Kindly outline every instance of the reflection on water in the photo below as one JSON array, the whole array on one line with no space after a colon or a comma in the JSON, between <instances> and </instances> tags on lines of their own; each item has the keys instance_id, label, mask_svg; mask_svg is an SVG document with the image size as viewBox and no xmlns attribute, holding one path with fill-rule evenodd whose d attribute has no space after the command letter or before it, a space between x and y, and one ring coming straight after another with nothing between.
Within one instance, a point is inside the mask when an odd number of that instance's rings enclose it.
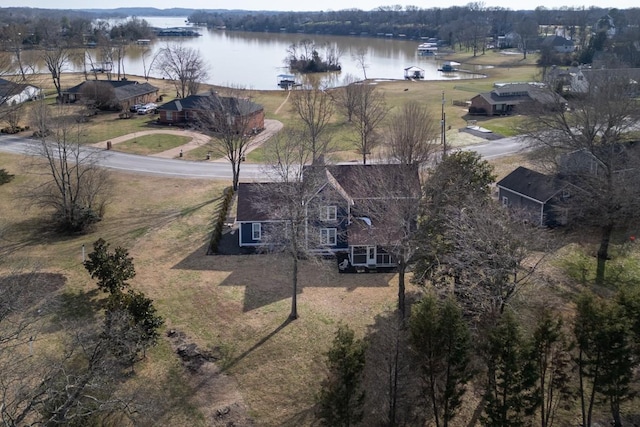
<instances>
[{"instance_id":1,"label":"reflection on water","mask_svg":"<svg viewBox=\"0 0 640 427\"><path fill-rule=\"evenodd\" d=\"M207 83L219 85L251 88L260 90L277 88L277 75L288 72L284 64L289 46L305 38L313 39L316 45L328 44L341 53L342 71L323 77L323 85L331 87L340 85L345 76L350 74L361 80L364 76L363 70L355 58L356 51L366 48L366 74L367 78L392 79L404 79L404 68L415 66L425 69L425 80L443 80L477 78L484 75L472 73L475 69L469 69L470 73L444 73L437 70L443 65L441 60L416 55L418 42L383 38L350 37L302 34L273 33L231 32L195 27L203 36L199 37L158 38L148 46L131 45L127 47L123 71L127 74L142 76L157 52L169 43L180 43L198 50L208 66L209 77ZM185 26L185 17L142 17L153 27L176 27ZM73 64L74 71L83 71L84 64L80 61ZM162 70L155 70L150 73L152 77L162 77ZM95 49L91 56L100 55Z\"/></svg>"}]
</instances>

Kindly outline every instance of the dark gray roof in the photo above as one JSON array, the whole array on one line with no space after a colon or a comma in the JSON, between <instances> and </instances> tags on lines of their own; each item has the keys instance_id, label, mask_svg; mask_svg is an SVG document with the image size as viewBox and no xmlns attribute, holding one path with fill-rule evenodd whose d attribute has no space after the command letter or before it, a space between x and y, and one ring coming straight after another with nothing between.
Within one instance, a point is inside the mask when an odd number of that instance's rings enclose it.
<instances>
[{"instance_id":1,"label":"dark gray roof","mask_svg":"<svg viewBox=\"0 0 640 427\"><path fill-rule=\"evenodd\" d=\"M9 97L20 93L28 87L32 86L32 85L16 83L5 79L0 78L0 98Z\"/></svg>"},{"instance_id":2,"label":"dark gray roof","mask_svg":"<svg viewBox=\"0 0 640 427\"><path fill-rule=\"evenodd\" d=\"M250 100L245 98L229 97L222 97L215 94L206 93L204 94L191 95L185 98L173 100L158 107L158 111L178 111L188 110L219 109L223 107L225 111L233 111L234 114L239 115L241 111L244 114L249 114L263 109L262 105L255 103Z\"/></svg>"},{"instance_id":3,"label":"dark gray roof","mask_svg":"<svg viewBox=\"0 0 640 427\"><path fill-rule=\"evenodd\" d=\"M558 46L574 46L574 42L573 41L560 36L554 35L550 35L552 36L548 36L541 42L545 46L551 47Z\"/></svg>"},{"instance_id":4,"label":"dark gray roof","mask_svg":"<svg viewBox=\"0 0 640 427\"><path fill-rule=\"evenodd\" d=\"M346 195L357 203L357 199L376 198L391 200L394 196L407 197L407 187L412 187L415 195L419 194L420 188L420 183L417 166L397 164L376 164L372 165L340 165L304 166L304 180L316 180L313 185L319 187L331 179L335 179L335 184L339 185ZM271 206L278 205L272 201L284 193L279 189L284 183L239 183L237 198L237 221L255 221L282 220L281 212L270 212L264 206L267 199Z\"/></svg>"},{"instance_id":5,"label":"dark gray roof","mask_svg":"<svg viewBox=\"0 0 640 427\"><path fill-rule=\"evenodd\" d=\"M549 104L556 101L566 103L566 101L560 95L552 93L547 89L535 85L527 84L509 84L495 89L490 92L481 93L478 95L484 99L491 105L498 105L503 104L512 105L516 105L534 100L542 104Z\"/></svg>"},{"instance_id":6,"label":"dark gray roof","mask_svg":"<svg viewBox=\"0 0 640 427\"><path fill-rule=\"evenodd\" d=\"M348 165L310 166L305 167L305 175L315 170L322 174L327 169L342 188L352 199L381 197L386 198L391 198L395 195L406 196L408 187L412 187L414 191L420 192L420 183L418 171L418 167L414 165L394 164L370 164L366 165L356 164Z\"/></svg>"},{"instance_id":7,"label":"dark gray roof","mask_svg":"<svg viewBox=\"0 0 640 427\"><path fill-rule=\"evenodd\" d=\"M114 88L115 96L118 101L122 101L144 95L150 94L158 91L158 88L146 82L142 83L138 83L137 81L129 80L89 80L63 91L63 93L74 94L80 94L86 86L89 86L97 84L107 84Z\"/></svg>"},{"instance_id":8,"label":"dark gray roof","mask_svg":"<svg viewBox=\"0 0 640 427\"><path fill-rule=\"evenodd\" d=\"M545 175L522 166L520 166L496 184L497 186L523 195L540 202L545 203L561 190L568 185L557 177Z\"/></svg>"},{"instance_id":9,"label":"dark gray roof","mask_svg":"<svg viewBox=\"0 0 640 427\"><path fill-rule=\"evenodd\" d=\"M116 99L120 101L133 98L144 95L155 93L160 89L146 82L145 83L130 85L124 85L116 88L115 91L116 95Z\"/></svg>"},{"instance_id":10,"label":"dark gray roof","mask_svg":"<svg viewBox=\"0 0 640 427\"><path fill-rule=\"evenodd\" d=\"M237 194L237 206L236 221L265 221L282 220L279 215L283 212L275 212L266 206L268 200L271 207L273 205L272 201L282 193L278 191L282 186L287 184L270 182L268 183L239 183Z\"/></svg>"}]
</instances>

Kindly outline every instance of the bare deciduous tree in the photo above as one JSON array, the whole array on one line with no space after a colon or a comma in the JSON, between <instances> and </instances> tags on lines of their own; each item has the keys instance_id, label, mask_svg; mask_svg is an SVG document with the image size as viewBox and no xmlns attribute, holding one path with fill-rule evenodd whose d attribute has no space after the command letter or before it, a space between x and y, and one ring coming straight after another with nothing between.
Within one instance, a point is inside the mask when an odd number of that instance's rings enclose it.
<instances>
[{"instance_id":1,"label":"bare deciduous tree","mask_svg":"<svg viewBox=\"0 0 640 427\"><path fill-rule=\"evenodd\" d=\"M91 104L96 108L104 110L109 110L116 109L119 105L115 94L115 90L113 86L103 81L96 81L87 81L82 87L80 93L83 101L87 104Z\"/></svg>"},{"instance_id":2,"label":"bare deciduous tree","mask_svg":"<svg viewBox=\"0 0 640 427\"><path fill-rule=\"evenodd\" d=\"M58 99L62 100L61 87L61 78L62 74L66 69L71 60L71 53L69 49L62 45L51 47L44 50L42 54L42 58L51 76L58 95Z\"/></svg>"},{"instance_id":3,"label":"bare deciduous tree","mask_svg":"<svg viewBox=\"0 0 640 427\"><path fill-rule=\"evenodd\" d=\"M332 98L327 92L319 88L315 87L311 89L303 89L292 92L291 97L292 109L294 113L302 122L302 143L306 145L311 153L311 159L314 164L324 162L324 156L328 153L330 144L330 138L327 134L327 127L334 113L334 108Z\"/></svg>"},{"instance_id":4,"label":"bare deciduous tree","mask_svg":"<svg viewBox=\"0 0 640 427\"><path fill-rule=\"evenodd\" d=\"M176 97L183 98L189 95L197 94L200 83L208 77L207 65L200 54L198 50L179 44L169 44L161 49L158 58L158 67L167 78L174 81L176 89Z\"/></svg>"},{"instance_id":5,"label":"bare deciduous tree","mask_svg":"<svg viewBox=\"0 0 640 427\"><path fill-rule=\"evenodd\" d=\"M631 77L626 70L591 70L584 86L585 92L570 98L567 105L559 97L554 97L555 106L545 108L533 106L524 131L533 143L535 157L545 167L560 175L565 180L581 189L571 194L570 221L577 225L600 229L600 240L597 256L596 282L602 284L605 279L605 269L614 230L632 223L640 217L640 175L636 172L640 154L635 144L629 143L627 133L633 130L640 113L640 108L634 96L634 85L630 85Z\"/></svg>"},{"instance_id":6,"label":"bare deciduous tree","mask_svg":"<svg viewBox=\"0 0 640 427\"><path fill-rule=\"evenodd\" d=\"M309 147L300 143L299 137L295 132L284 131L275 137L268 153L269 164L266 171L272 182L262 185L260 189L261 194L257 208L269 213L271 217L280 219L269 224L269 229L263 231L263 241L268 243L264 246L291 259L292 303L289 319L293 320L298 317L297 304L298 280L299 267L302 260L314 258L312 249L319 247L320 241L312 221L307 221L312 212L310 212L309 202L319 188L317 177L312 174L304 175L304 168L312 159L313 154Z\"/></svg>"},{"instance_id":7,"label":"bare deciduous tree","mask_svg":"<svg viewBox=\"0 0 640 427\"><path fill-rule=\"evenodd\" d=\"M141 58L143 65L143 76L148 82L151 72L156 69L156 62L158 61L159 51L152 55L148 64L147 63L147 59L152 52L152 49L148 48L142 52Z\"/></svg>"},{"instance_id":8,"label":"bare deciduous tree","mask_svg":"<svg viewBox=\"0 0 640 427\"><path fill-rule=\"evenodd\" d=\"M38 183L36 187L25 190L25 197L36 206L51 209L54 223L62 230L68 232L84 231L93 224L101 220L109 194L109 173L97 164L99 152L81 148L82 125L69 112L65 107L59 106L51 116L46 105L42 102L34 108L32 122L38 130L39 139L33 161L39 163L30 168L30 172L43 176L43 181Z\"/></svg>"},{"instance_id":9,"label":"bare deciduous tree","mask_svg":"<svg viewBox=\"0 0 640 427\"><path fill-rule=\"evenodd\" d=\"M200 128L211 135L212 139L208 145L214 154L227 159L231 163L233 188L235 192L238 187L241 165L253 141L252 137L258 129L252 126L256 115L263 114L261 106L251 101L249 92L231 88L225 95L214 93L201 97L197 122Z\"/></svg>"},{"instance_id":10,"label":"bare deciduous tree","mask_svg":"<svg viewBox=\"0 0 640 427\"><path fill-rule=\"evenodd\" d=\"M78 319L57 319L56 324L55 352L50 350L53 344L47 330L52 327L52 317L62 309L58 291L64 286L65 277L59 274L43 273L33 270L15 270L0 277L0 420L3 426L14 427L29 425L85 425L97 422L107 415L113 419L130 417L142 407L135 401L136 394L118 388L125 377L121 360L108 348L109 337L102 333L101 325L77 313Z\"/></svg>"},{"instance_id":11,"label":"bare deciduous tree","mask_svg":"<svg viewBox=\"0 0 640 427\"><path fill-rule=\"evenodd\" d=\"M367 48L363 47L359 47L356 51L352 56L352 60L353 58L361 69L362 69L364 80L368 80L367 79L366 69L369 67L368 66L366 59L368 52Z\"/></svg>"},{"instance_id":12,"label":"bare deciduous tree","mask_svg":"<svg viewBox=\"0 0 640 427\"><path fill-rule=\"evenodd\" d=\"M384 95L382 92L376 90L376 86L368 84L355 85L357 89L356 94L356 105L352 124L355 129L357 135L356 140L356 146L358 151L362 156L363 164L367 164L367 158L371 153L373 149L381 143L381 137L379 134L379 127L386 116L388 111Z\"/></svg>"},{"instance_id":13,"label":"bare deciduous tree","mask_svg":"<svg viewBox=\"0 0 640 427\"><path fill-rule=\"evenodd\" d=\"M341 113L345 115L349 123L351 123L356 106L357 97L356 96L357 90L356 85L359 84L356 77L351 74L346 74L342 80L341 87L331 92L333 99Z\"/></svg>"},{"instance_id":14,"label":"bare deciduous tree","mask_svg":"<svg viewBox=\"0 0 640 427\"><path fill-rule=\"evenodd\" d=\"M439 123L430 112L426 105L422 105L416 102L408 102L402 106L400 111L394 114L389 120L386 133L388 157L404 164L416 164L421 165L427 162L438 149L437 141L439 129Z\"/></svg>"},{"instance_id":15,"label":"bare deciduous tree","mask_svg":"<svg viewBox=\"0 0 640 427\"><path fill-rule=\"evenodd\" d=\"M405 276L416 250L416 240L417 222L421 207L421 190L417 164L407 165L390 164L363 167L355 190L355 194L367 194L366 198L357 199L353 208L353 217L368 217L372 225L365 231L374 238L372 243L383 247L387 252L391 254L397 266L398 278L398 309L403 320L406 312L405 295Z\"/></svg>"}]
</instances>

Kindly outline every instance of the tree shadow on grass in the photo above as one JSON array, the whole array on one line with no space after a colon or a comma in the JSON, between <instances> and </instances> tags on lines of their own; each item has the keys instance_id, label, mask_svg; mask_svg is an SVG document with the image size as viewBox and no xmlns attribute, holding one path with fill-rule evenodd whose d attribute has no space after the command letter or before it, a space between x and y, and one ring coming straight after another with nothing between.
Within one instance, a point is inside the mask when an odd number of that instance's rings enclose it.
<instances>
[{"instance_id":1,"label":"tree shadow on grass","mask_svg":"<svg viewBox=\"0 0 640 427\"><path fill-rule=\"evenodd\" d=\"M64 233L57 229L48 216L41 215L34 217L28 217L22 221L14 222L4 228L0 233L2 237L2 244L0 247L0 257L4 257L17 252L21 249L36 245L51 244L58 242L63 242L77 238L79 234L72 234Z\"/></svg>"},{"instance_id":2,"label":"tree shadow on grass","mask_svg":"<svg viewBox=\"0 0 640 427\"><path fill-rule=\"evenodd\" d=\"M243 311L246 312L292 297L291 259L273 254L231 255L206 256L208 245L204 244L171 268L181 270L206 271L215 271L228 273L226 277L218 286L244 287ZM314 288L345 289L349 291L364 287L388 287L395 273L345 274L339 274L335 260L324 260L310 259L300 262L299 276L297 294L302 294L305 288Z\"/></svg>"},{"instance_id":3,"label":"tree shadow on grass","mask_svg":"<svg viewBox=\"0 0 640 427\"><path fill-rule=\"evenodd\" d=\"M97 298L100 293L99 289L92 289L88 291L67 291L61 294L59 298L59 307L56 313L56 321L82 320L90 322L96 320L96 315L104 306L104 300Z\"/></svg>"},{"instance_id":4,"label":"tree shadow on grass","mask_svg":"<svg viewBox=\"0 0 640 427\"><path fill-rule=\"evenodd\" d=\"M241 361L246 357L259 348L285 328L289 324L294 320L287 318L284 322L271 332L262 338L251 347L236 357L225 364L223 370L227 371Z\"/></svg>"}]
</instances>

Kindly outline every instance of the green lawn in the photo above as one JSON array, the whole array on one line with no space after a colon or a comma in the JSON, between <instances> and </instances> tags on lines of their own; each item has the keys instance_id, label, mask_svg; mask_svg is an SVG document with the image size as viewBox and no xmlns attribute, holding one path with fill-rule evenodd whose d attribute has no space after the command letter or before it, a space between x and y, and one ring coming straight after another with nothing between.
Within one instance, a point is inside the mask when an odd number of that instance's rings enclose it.
<instances>
[{"instance_id":1,"label":"green lawn","mask_svg":"<svg viewBox=\"0 0 640 427\"><path fill-rule=\"evenodd\" d=\"M121 143L114 145L112 150L134 154L143 155L150 155L159 153L185 144L191 140L190 137L165 134L154 134L152 135L143 135Z\"/></svg>"},{"instance_id":2,"label":"green lawn","mask_svg":"<svg viewBox=\"0 0 640 427\"><path fill-rule=\"evenodd\" d=\"M156 120L156 115L140 115L134 114L130 119L120 119L118 112L110 112L108 113L101 113L90 120L86 129L85 139L86 143L95 143L115 138L119 136L144 130L148 130L152 122Z\"/></svg>"}]
</instances>

